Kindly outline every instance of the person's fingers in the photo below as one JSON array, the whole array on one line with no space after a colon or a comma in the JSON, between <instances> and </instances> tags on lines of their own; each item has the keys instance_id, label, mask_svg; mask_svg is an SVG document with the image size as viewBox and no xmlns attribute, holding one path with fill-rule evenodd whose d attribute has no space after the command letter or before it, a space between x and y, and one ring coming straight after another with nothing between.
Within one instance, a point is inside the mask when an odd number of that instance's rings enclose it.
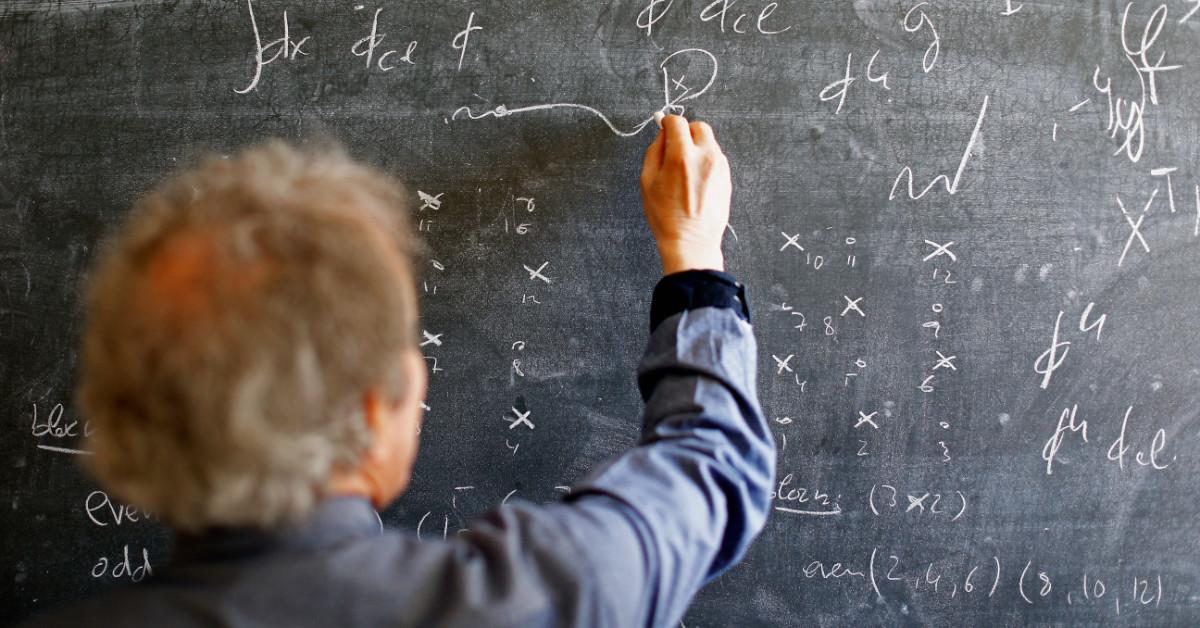
<instances>
[{"instance_id":1,"label":"person's fingers","mask_svg":"<svg viewBox=\"0 0 1200 628\"><path fill-rule=\"evenodd\" d=\"M647 176L658 170L661 166L664 157L665 137L665 132L660 130L654 140L647 148L645 155L642 172L643 176Z\"/></svg>"},{"instance_id":2,"label":"person's fingers","mask_svg":"<svg viewBox=\"0 0 1200 628\"><path fill-rule=\"evenodd\" d=\"M719 151L719 147L716 140L713 130L708 123L700 121L694 121L689 124L690 134L695 144L699 147L715 149Z\"/></svg>"},{"instance_id":3,"label":"person's fingers","mask_svg":"<svg viewBox=\"0 0 1200 628\"><path fill-rule=\"evenodd\" d=\"M682 116L668 115L663 118L662 122L665 139L665 147L664 158L681 157L688 148L694 145L692 141L690 130L686 120Z\"/></svg>"}]
</instances>

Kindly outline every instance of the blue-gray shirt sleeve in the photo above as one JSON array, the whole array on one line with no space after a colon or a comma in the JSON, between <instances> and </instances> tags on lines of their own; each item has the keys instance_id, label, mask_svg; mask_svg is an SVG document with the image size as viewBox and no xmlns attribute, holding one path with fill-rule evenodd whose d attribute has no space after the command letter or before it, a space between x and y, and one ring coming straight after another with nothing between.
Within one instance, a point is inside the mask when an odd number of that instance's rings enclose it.
<instances>
[{"instance_id":1,"label":"blue-gray shirt sleeve","mask_svg":"<svg viewBox=\"0 0 1200 628\"><path fill-rule=\"evenodd\" d=\"M643 431L638 445L576 485L563 502L545 506L517 503L494 509L451 538L422 541L412 533L380 532L376 516L365 499L327 499L305 524L295 529L214 534L193 541L194 556L179 551L175 562L141 583L114 591L45 620L47 626L82 626L101 616L111 626L169 625L174 626L519 626L523 628L570 626L676 626L698 589L737 562L765 523L774 473L775 448L755 394L756 348L752 330L724 278L703 274L663 279L690 283L655 292L662 318L654 328L636 375L645 403Z\"/></svg>"},{"instance_id":2,"label":"blue-gray shirt sleeve","mask_svg":"<svg viewBox=\"0 0 1200 628\"><path fill-rule=\"evenodd\" d=\"M560 602L571 600L566 616L599 618L604 625L637 626L675 626L699 588L738 562L766 521L775 469L775 446L756 395L756 345L750 324L733 307L699 306L672 314L655 327L637 372L639 388L645 401L644 424L640 443L575 486L563 503L541 508L518 505L509 523L536 521L540 534L521 550L534 557L553 546L571 546L578 555L567 570L556 560L556 577L548 578L539 570L528 575L548 586L574 589L547 593Z\"/></svg>"},{"instance_id":3,"label":"blue-gray shirt sleeve","mask_svg":"<svg viewBox=\"0 0 1200 628\"><path fill-rule=\"evenodd\" d=\"M626 625L668 626L678 622L697 590L737 562L763 527L769 510L769 492L774 479L775 446L756 394L756 347L751 327L730 308L702 307L671 316L655 329L638 370L638 384L646 401L643 434L638 446L580 484L568 501L592 511L589 501L603 497L605 526L590 531L595 537L586 551L609 594L627 603ZM628 543L627 538L636 538L637 553L619 554L609 550Z\"/></svg>"}]
</instances>

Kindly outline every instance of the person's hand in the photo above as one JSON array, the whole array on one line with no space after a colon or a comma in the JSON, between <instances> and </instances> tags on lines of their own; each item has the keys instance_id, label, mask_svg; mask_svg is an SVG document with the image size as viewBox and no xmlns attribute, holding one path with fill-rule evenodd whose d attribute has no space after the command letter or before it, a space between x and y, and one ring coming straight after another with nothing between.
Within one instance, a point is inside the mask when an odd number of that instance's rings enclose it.
<instances>
[{"instance_id":1,"label":"person's hand","mask_svg":"<svg viewBox=\"0 0 1200 628\"><path fill-rule=\"evenodd\" d=\"M718 145L711 127L702 121L689 123L681 116L669 115L662 118L662 129L647 150L640 180L644 210L649 227L656 241L665 274L692 269L725 270L721 242L729 217L732 186L728 161Z\"/></svg>"}]
</instances>

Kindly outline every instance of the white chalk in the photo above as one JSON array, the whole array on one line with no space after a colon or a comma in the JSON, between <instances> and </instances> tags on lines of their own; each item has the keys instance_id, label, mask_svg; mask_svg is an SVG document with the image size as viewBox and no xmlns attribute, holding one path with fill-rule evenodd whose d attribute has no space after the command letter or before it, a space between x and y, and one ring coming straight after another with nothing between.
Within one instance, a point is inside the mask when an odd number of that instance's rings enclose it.
<instances>
[{"instance_id":1,"label":"white chalk","mask_svg":"<svg viewBox=\"0 0 1200 628\"><path fill-rule=\"evenodd\" d=\"M653 113L653 117L657 125L661 128L662 126L662 121L665 116L661 111L657 111Z\"/></svg>"}]
</instances>

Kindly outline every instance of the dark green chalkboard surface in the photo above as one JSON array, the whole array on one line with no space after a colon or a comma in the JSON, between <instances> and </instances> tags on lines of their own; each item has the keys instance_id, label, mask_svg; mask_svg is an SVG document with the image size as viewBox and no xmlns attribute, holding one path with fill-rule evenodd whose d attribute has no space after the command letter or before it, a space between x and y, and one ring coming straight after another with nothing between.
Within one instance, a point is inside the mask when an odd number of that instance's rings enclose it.
<instances>
[{"instance_id":1,"label":"dark green chalkboard surface","mask_svg":"<svg viewBox=\"0 0 1200 628\"><path fill-rule=\"evenodd\" d=\"M632 372L646 340L649 293L660 270L635 185L654 110L680 109L711 122L733 164L735 207L725 242L727 267L748 285L759 344L760 397L781 449L773 516L745 562L702 592L683 623L692 626L1124 624L1200 625L1200 84L1200 4L1193 0L930 0L302 1L8 1L0 7L0 459L2 463L0 610L5 621L150 574L169 557L168 537L152 517L108 499L78 469L89 427L72 402L82 280L98 243L148 185L204 151L228 152L265 137L330 138L405 181L431 257L420 270L425 350L432 372L422 450L410 492L380 516L386 525L432 538L455 534L472 516L505 499L546 500L636 439L640 406Z\"/></svg>"}]
</instances>

